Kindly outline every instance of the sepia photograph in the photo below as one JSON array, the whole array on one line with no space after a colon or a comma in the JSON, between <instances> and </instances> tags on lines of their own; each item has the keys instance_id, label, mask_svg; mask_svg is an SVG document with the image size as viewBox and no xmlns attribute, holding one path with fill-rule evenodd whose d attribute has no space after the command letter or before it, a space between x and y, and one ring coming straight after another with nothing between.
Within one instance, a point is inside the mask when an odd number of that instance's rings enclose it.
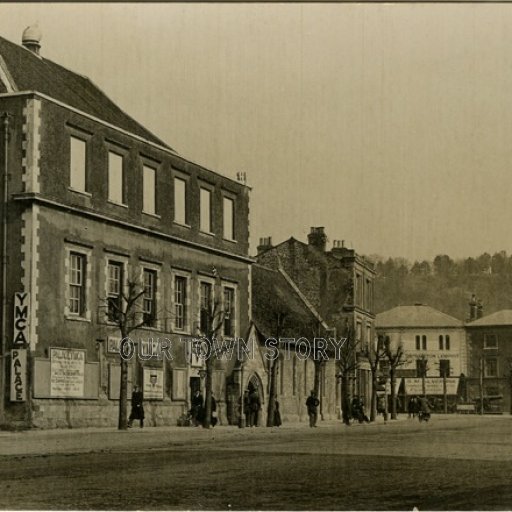
<instances>
[{"instance_id":1,"label":"sepia photograph","mask_svg":"<svg viewBox=\"0 0 512 512\"><path fill-rule=\"evenodd\" d=\"M512 239L508 222L512 220L512 2L367 2L0 3L0 300L0 510L341 510L512 510Z\"/></svg>"}]
</instances>

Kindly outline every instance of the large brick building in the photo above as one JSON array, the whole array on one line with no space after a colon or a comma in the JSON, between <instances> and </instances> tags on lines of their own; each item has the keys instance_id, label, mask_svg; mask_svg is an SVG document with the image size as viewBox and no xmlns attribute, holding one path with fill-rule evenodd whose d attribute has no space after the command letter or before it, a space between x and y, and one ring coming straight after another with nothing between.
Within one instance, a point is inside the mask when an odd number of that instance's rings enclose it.
<instances>
[{"instance_id":1,"label":"large brick building","mask_svg":"<svg viewBox=\"0 0 512 512\"><path fill-rule=\"evenodd\" d=\"M466 323L466 329L468 337L468 374L467 399L479 403L482 390L484 401L484 411L489 412L493 411L500 412L512 413L512 310L501 310L479 318L473 314L470 322Z\"/></svg>"},{"instance_id":2,"label":"large brick building","mask_svg":"<svg viewBox=\"0 0 512 512\"><path fill-rule=\"evenodd\" d=\"M363 354L368 347L375 339L373 304L373 285L375 274L373 263L358 254L352 249L347 248L342 241L334 241L332 250L326 250L327 238L323 227L312 227L308 237L308 244L292 238L273 246L270 238L261 238L256 261L273 269L283 269L300 291L325 321L329 329L334 330L339 338L343 336L348 326L353 331L359 347L359 361L358 368L351 382L351 394L363 397L366 403L370 405L371 389L371 379L369 365ZM341 404L341 390L339 382L336 388L336 403Z\"/></svg>"},{"instance_id":3,"label":"large brick building","mask_svg":"<svg viewBox=\"0 0 512 512\"><path fill-rule=\"evenodd\" d=\"M251 260L248 256L249 187L185 159L117 107L91 81L39 55L40 34L33 28L26 30L22 47L0 37L0 110L2 117L1 169L5 179L2 232L5 241L3 290L4 306L2 361L2 421L44 426L115 425L119 392L119 333L110 304L115 304L130 279L140 282L143 289L141 318L145 324L131 335L143 348L156 338L172 340L172 359L131 360L129 383L139 383L144 389L148 424L171 424L188 409L191 392L202 385L201 364L186 351L186 340L201 332L202 311L218 297L226 314L221 334L227 338L245 334L249 327ZM233 369L228 364L214 373L214 388L223 422L227 420L226 383Z\"/></svg>"}]
</instances>

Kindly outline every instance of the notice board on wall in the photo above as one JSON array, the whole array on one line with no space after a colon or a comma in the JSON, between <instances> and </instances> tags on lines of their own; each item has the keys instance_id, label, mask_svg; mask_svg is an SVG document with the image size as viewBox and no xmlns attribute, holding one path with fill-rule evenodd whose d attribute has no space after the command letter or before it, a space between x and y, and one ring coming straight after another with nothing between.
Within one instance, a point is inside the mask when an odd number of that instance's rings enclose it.
<instances>
[{"instance_id":1,"label":"notice board on wall","mask_svg":"<svg viewBox=\"0 0 512 512\"><path fill-rule=\"evenodd\" d=\"M34 361L34 398L57 398L51 395L51 368L50 359L36 358ZM99 388L100 370L98 362L85 362L84 373L84 392L82 397L60 397L63 398L88 399L97 399L99 396Z\"/></svg>"}]
</instances>

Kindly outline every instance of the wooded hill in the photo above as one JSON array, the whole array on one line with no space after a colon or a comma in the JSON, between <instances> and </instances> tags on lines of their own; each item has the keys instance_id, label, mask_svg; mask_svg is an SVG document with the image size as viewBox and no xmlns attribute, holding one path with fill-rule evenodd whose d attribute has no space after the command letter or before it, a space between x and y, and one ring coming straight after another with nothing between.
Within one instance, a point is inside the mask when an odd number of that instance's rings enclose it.
<instances>
[{"instance_id":1,"label":"wooded hill","mask_svg":"<svg viewBox=\"0 0 512 512\"><path fill-rule=\"evenodd\" d=\"M367 257L375 262L377 274L375 282L375 312L378 313L399 305L412 305L416 303L426 304L461 320L467 320L469 311L468 303L473 293L483 301L483 316L502 309L512 309L512 256L508 256L504 250L492 255L485 253L478 257L455 260L446 255L438 255L431 261L417 261L412 263L403 258L386 258L376 255Z\"/></svg>"}]
</instances>

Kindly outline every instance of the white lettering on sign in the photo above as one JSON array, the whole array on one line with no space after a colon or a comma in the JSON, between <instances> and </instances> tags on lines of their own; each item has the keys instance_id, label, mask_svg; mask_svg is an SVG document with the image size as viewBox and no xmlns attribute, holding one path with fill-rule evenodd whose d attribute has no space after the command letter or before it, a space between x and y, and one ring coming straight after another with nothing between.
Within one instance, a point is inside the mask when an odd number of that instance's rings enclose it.
<instances>
[{"instance_id":1,"label":"white lettering on sign","mask_svg":"<svg viewBox=\"0 0 512 512\"><path fill-rule=\"evenodd\" d=\"M28 342L29 310L30 306L30 294L27 292L16 292L14 298L14 330L13 345L16 347L26 346Z\"/></svg>"},{"instance_id":2,"label":"white lettering on sign","mask_svg":"<svg viewBox=\"0 0 512 512\"><path fill-rule=\"evenodd\" d=\"M74 398L79 398L84 396L85 371L85 350L77 349L50 348L50 380L51 384L50 393L51 397Z\"/></svg>"},{"instance_id":3,"label":"white lettering on sign","mask_svg":"<svg viewBox=\"0 0 512 512\"><path fill-rule=\"evenodd\" d=\"M11 377L10 400L14 402L24 402L26 399L26 371L27 351L24 349L15 349L11 351Z\"/></svg>"},{"instance_id":4,"label":"white lettering on sign","mask_svg":"<svg viewBox=\"0 0 512 512\"><path fill-rule=\"evenodd\" d=\"M443 379L440 377L428 377L424 379L425 381L425 393L428 395L443 395ZM408 395L419 395L423 393L423 378L404 378L405 384L405 393ZM456 395L458 386L459 378L457 377L446 378L446 391L448 395Z\"/></svg>"}]
</instances>

